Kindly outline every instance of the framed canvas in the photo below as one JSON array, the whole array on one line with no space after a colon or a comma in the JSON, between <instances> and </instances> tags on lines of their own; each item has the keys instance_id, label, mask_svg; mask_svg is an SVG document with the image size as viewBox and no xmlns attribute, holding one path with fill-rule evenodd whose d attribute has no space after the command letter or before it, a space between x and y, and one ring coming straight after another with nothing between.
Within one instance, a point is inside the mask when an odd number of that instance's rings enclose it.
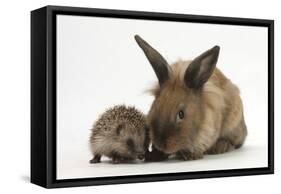
<instances>
[{"instance_id":1,"label":"framed canvas","mask_svg":"<svg viewBox=\"0 0 281 194\"><path fill-rule=\"evenodd\" d=\"M31 12L31 182L47 188L172 180L266 174L274 173L274 65L274 20L238 18L162 13L51 6L47 6Z\"/></svg>"}]
</instances>

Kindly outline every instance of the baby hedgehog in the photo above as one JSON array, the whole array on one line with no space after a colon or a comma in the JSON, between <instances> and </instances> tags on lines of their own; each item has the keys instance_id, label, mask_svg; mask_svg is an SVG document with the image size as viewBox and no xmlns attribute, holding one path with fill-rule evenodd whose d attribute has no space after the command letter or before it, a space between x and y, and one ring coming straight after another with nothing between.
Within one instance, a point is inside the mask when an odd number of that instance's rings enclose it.
<instances>
[{"instance_id":1,"label":"baby hedgehog","mask_svg":"<svg viewBox=\"0 0 281 194\"><path fill-rule=\"evenodd\" d=\"M148 131L146 127L146 120L144 114L139 111L133 107L127 107L123 105L119 105L113 107L109 109L101 115L99 119L94 123L91 134L90 141L90 145L93 156L93 159L90 160L90 163L99 163L101 159L102 155L106 156L112 159L112 163L118 163L138 159L143 159L146 151L147 151L149 142L148 137Z\"/></svg>"}]
</instances>

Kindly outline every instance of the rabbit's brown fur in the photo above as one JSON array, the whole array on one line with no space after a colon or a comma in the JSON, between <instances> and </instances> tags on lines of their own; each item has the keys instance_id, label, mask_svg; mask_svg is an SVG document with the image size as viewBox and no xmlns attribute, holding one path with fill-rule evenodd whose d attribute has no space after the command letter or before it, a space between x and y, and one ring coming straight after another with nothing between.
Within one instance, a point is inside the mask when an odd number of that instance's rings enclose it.
<instances>
[{"instance_id":1,"label":"rabbit's brown fur","mask_svg":"<svg viewBox=\"0 0 281 194\"><path fill-rule=\"evenodd\" d=\"M219 47L215 47L207 51L192 61L179 61L171 65L165 64L164 58L159 53L153 54L153 61L150 60L152 47L139 37L136 37L137 42L144 51L154 69L158 78L159 82L151 91L155 97L147 118L151 137L154 146L160 150L167 154L176 154L181 158L185 160L191 160L203 157L203 153L214 154L223 153L240 147L243 143L247 134L246 126L244 121L242 101L239 94L239 90L220 70L215 67L219 51ZM180 110L184 115L184 119L179 119L178 115ZM161 58L161 63L157 63L158 54ZM160 69L165 67L168 73ZM201 66L198 71L198 65Z\"/></svg>"}]
</instances>

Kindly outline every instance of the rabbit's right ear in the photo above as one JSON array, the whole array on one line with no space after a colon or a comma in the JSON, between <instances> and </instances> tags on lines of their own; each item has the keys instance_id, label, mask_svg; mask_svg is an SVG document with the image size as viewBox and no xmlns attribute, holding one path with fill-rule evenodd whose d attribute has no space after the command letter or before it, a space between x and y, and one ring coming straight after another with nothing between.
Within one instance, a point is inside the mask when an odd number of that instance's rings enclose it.
<instances>
[{"instance_id":1,"label":"rabbit's right ear","mask_svg":"<svg viewBox=\"0 0 281 194\"><path fill-rule=\"evenodd\" d=\"M215 69L219 54L220 47L218 46L214 46L214 47L206 51L194 59L190 64L186 70L184 77L185 84L190 88L197 89L202 87L208 80L212 74L214 70Z\"/></svg>"},{"instance_id":2,"label":"rabbit's right ear","mask_svg":"<svg viewBox=\"0 0 281 194\"><path fill-rule=\"evenodd\" d=\"M138 35L135 35L135 39L138 44L143 51L153 68L155 72L159 82L160 86L167 80L169 79L169 66L166 60L161 55L161 54L152 47Z\"/></svg>"}]
</instances>

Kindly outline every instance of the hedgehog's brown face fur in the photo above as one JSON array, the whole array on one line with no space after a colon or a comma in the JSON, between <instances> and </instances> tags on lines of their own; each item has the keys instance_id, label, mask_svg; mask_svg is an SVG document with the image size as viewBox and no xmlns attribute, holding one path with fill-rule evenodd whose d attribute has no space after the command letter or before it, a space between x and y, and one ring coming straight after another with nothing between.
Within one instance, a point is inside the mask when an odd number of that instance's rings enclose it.
<instances>
[{"instance_id":1,"label":"hedgehog's brown face fur","mask_svg":"<svg viewBox=\"0 0 281 194\"><path fill-rule=\"evenodd\" d=\"M169 80L162 87L155 90L155 98L148 116L148 122L150 129L150 133L152 141L156 148L166 153L174 153L178 151L187 145L192 143L192 139L196 136L197 130L197 124L200 119L200 105L198 102L198 97L196 93L182 85L177 83L176 80Z\"/></svg>"},{"instance_id":2,"label":"hedgehog's brown face fur","mask_svg":"<svg viewBox=\"0 0 281 194\"><path fill-rule=\"evenodd\" d=\"M143 159L144 157L146 146L145 127L141 128L137 128L130 123L128 123L124 122L124 123L118 125L116 129L117 136L116 137L119 145L115 150L117 155L129 159Z\"/></svg>"}]
</instances>

